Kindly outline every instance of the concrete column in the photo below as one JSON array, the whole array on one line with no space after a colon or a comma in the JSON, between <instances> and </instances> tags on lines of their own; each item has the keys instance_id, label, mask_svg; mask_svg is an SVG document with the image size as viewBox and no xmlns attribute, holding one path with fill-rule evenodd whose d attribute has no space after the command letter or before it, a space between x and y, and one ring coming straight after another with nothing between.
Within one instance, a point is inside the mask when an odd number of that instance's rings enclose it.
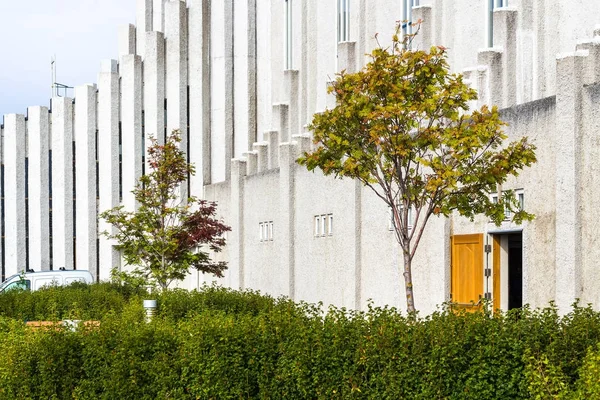
<instances>
[{"instance_id":1,"label":"concrete column","mask_svg":"<svg viewBox=\"0 0 600 400\"><path fill-rule=\"evenodd\" d=\"M122 159L122 202L126 210L134 211L137 207L135 197L132 191L135 189L137 181L142 175L142 137L141 126L142 104L142 62L140 56L132 55L126 55L121 58L119 71L121 76L121 127Z\"/></svg>"},{"instance_id":2,"label":"concrete column","mask_svg":"<svg viewBox=\"0 0 600 400\"><path fill-rule=\"evenodd\" d=\"M278 236L281 240L280 252L282 269L279 273L279 282L278 287L287 291L280 293L289 296L292 300L295 299L295 161L298 156L297 152L298 148L295 142L286 142L279 145L279 163L280 167L279 186L281 214L280 228Z\"/></svg>"},{"instance_id":3,"label":"concrete column","mask_svg":"<svg viewBox=\"0 0 600 400\"><path fill-rule=\"evenodd\" d=\"M4 143L3 149L4 153L4 174L5 240L5 273L7 277L25 270L26 264L26 229L25 188L26 182L25 173L26 137L25 116L18 114L10 114L5 116Z\"/></svg>"},{"instance_id":4,"label":"concrete column","mask_svg":"<svg viewBox=\"0 0 600 400\"><path fill-rule=\"evenodd\" d=\"M49 115L47 107L28 107L28 176L29 238L29 266L35 270L49 270L50 264L50 252L49 203L49 123Z\"/></svg>"},{"instance_id":5,"label":"concrete column","mask_svg":"<svg viewBox=\"0 0 600 400\"><path fill-rule=\"evenodd\" d=\"M253 149L257 154L257 173L265 172L269 167L268 162L269 164L269 146L268 142L258 142L253 144Z\"/></svg>"},{"instance_id":6,"label":"concrete column","mask_svg":"<svg viewBox=\"0 0 600 400\"><path fill-rule=\"evenodd\" d=\"M119 82L118 65L116 60L108 60L103 62L101 71L98 78L98 166L99 192L98 209L100 213L119 205ZM114 247L114 242L101 235L99 246L99 280L106 280L110 278L111 270L120 266L120 254ZM100 218L98 225L99 232L115 233L113 227Z\"/></svg>"},{"instance_id":7,"label":"concrete column","mask_svg":"<svg viewBox=\"0 0 600 400\"><path fill-rule=\"evenodd\" d=\"M190 151L189 159L196 169L196 175L190 178L190 187L192 196L204 197L203 186L211 182L210 171L210 131L211 127L210 120L211 103L210 96L210 81L211 77L210 58L210 31L211 27L210 16L210 0L191 0L188 11L188 19L189 39L188 43L189 65L189 106L190 110L189 121L189 147Z\"/></svg>"},{"instance_id":8,"label":"concrete column","mask_svg":"<svg viewBox=\"0 0 600 400\"><path fill-rule=\"evenodd\" d=\"M576 52L557 56L556 74L558 86L556 92L556 134L555 138L556 148L561 150L556 153L556 167L555 171L556 179L556 220L555 224L557 241L555 250L556 268L556 303L561 314L565 314L570 311L570 306L575 299L581 297L582 289L581 270L582 266L581 245L581 211L579 193L581 193L581 158L582 78L581 72L585 66L587 51L581 50Z\"/></svg>"},{"instance_id":9,"label":"concrete column","mask_svg":"<svg viewBox=\"0 0 600 400\"><path fill-rule=\"evenodd\" d=\"M266 139L268 143L268 169L272 169L279 168L279 153L280 135L278 131L270 131L265 133Z\"/></svg>"},{"instance_id":10,"label":"concrete column","mask_svg":"<svg viewBox=\"0 0 600 400\"><path fill-rule=\"evenodd\" d=\"M234 116L233 111L233 0L225 0L211 7L210 49L211 81L211 183L227 180L230 176L233 151L233 120Z\"/></svg>"},{"instance_id":11,"label":"concrete column","mask_svg":"<svg viewBox=\"0 0 600 400\"><path fill-rule=\"evenodd\" d=\"M281 141L284 142L288 141L291 137L289 134L290 129L289 112L289 104L275 104L272 108L272 125L273 131L277 131L281 136ZM266 136L264 140L268 140Z\"/></svg>"},{"instance_id":12,"label":"concrete column","mask_svg":"<svg viewBox=\"0 0 600 400\"><path fill-rule=\"evenodd\" d=\"M300 82L299 71L295 70L286 70L284 73L284 85L289 106L288 109L288 120L287 122L288 128L287 132L282 132L282 141L291 141L292 136L302 133L302 124L300 123L299 96L299 90Z\"/></svg>"},{"instance_id":13,"label":"concrete column","mask_svg":"<svg viewBox=\"0 0 600 400\"><path fill-rule=\"evenodd\" d=\"M309 91L308 87L309 83L308 77L309 47L309 23L308 19L309 9L309 2L300 2L300 19L301 17L300 26L300 66L299 78L300 82L299 93L299 121L300 126L304 126L307 122L308 118L308 95Z\"/></svg>"},{"instance_id":14,"label":"concrete column","mask_svg":"<svg viewBox=\"0 0 600 400\"><path fill-rule=\"evenodd\" d=\"M502 47L502 103L499 105L503 108L511 107L516 104L517 98L517 79L516 81L517 70L516 66L517 60L517 9L501 8L493 12L494 24L494 45Z\"/></svg>"},{"instance_id":15,"label":"concrete column","mask_svg":"<svg viewBox=\"0 0 600 400\"><path fill-rule=\"evenodd\" d=\"M239 159L233 159L231 163L231 226L232 230L229 239L228 246L230 249L230 257L228 273L230 287L236 289L245 289L244 272L244 197L244 178L246 174L246 161Z\"/></svg>"},{"instance_id":16,"label":"concrete column","mask_svg":"<svg viewBox=\"0 0 600 400\"><path fill-rule=\"evenodd\" d=\"M355 53L356 46L356 42L342 42L338 44L338 70L340 71L344 70L349 73L353 73L356 69L356 51Z\"/></svg>"},{"instance_id":17,"label":"concrete column","mask_svg":"<svg viewBox=\"0 0 600 400\"><path fill-rule=\"evenodd\" d=\"M146 32L145 54L143 64L143 86L145 143L147 158L147 149L151 144L151 138L156 138L159 144L164 144L165 122L165 114L164 110L165 96L165 44L163 32ZM147 162L146 164L146 170L148 170Z\"/></svg>"},{"instance_id":18,"label":"concrete column","mask_svg":"<svg viewBox=\"0 0 600 400\"><path fill-rule=\"evenodd\" d=\"M256 151L248 151L250 152L245 152L243 155L246 160L247 166L247 175L254 175L257 173L258 167L258 152Z\"/></svg>"},{"instance_id":19,"label":"concrete column","mask_svg":"<svg viewBox=\"0 0 600 400\"><path fill-rule=\"evenodd\" d=\"M118 51L119 57L129 54L136 54L136 33L135 26L132 24L125 25L119 26L118 31Z\"/></svg>"},{"instance_id":20,"label":"concrete column","mask_svg":"<svg viewBox=\"0 0 600 400\"><path fill-rule=\"evenodd\" d=\"M354 186L354 233L351 237L354 242L354 287L355 291L354 296L354 309L361 309L362 293L361 279L362 271L362 238L361 234L362 218L362 195L363 185L357 179ZM338 66L340 70L346 70L347 73L353 73L357 71L355 50L356 46L356 42L344 42L338 44ZM297 137L301 144L300 148L302 152L310 150L310 141L303 137ZM295 158L301 154L299 153Z\"/></svg>"},{"instance_id":21,"label":"concrete column","mask_svg":"<svg viewBox=\"0 0 600 400\"><path fill-rule=\"evenodd\" d=\"M164 24L165 20L164 13L164 7L166 0L153 0L153 5L152 9L153 17L153 21L152 30L159 32L164 32Z\"/></svg>"},{"instance_id":22,"label":"concrete column","mask_svg":"<svg viewBox=\"0 0 600 400\"><path fill-rule=\"evenodd\" d=\"M487 84L481 86L481 87L486 86L488 95L489 102L488 104L490 107L494 105L502 108L503 100L503 73L502 62L503 54L501 50L495 48L480 51L478 54L478 64L483 65L487 67Z\"/></svg>"},{"instance_id":23,"label":"concrete column","mask_svg":"<svg viewBox=\"0 0 600 400\"><path fill-rule=\"evenodd\" d=\"M413 49L428 51L433 44L433 32L435 32L432 5L423 5L421 6L413 7L412 12L412 18L413 22L421 21L419 33L416 35L413 41Z\"/></svg>"},{"instance_id":24,"label":"concrete column","mask_svg":"<svg viewBox=\"0 0 600 400\"><path fill-rule=\"evenodd\" d=\"M51 138L52 160L52 235L53 239L52 246L53 269L65 268L70 269L74 268L73 241L74 230L73 197L73 105L72 99L64 97L54 97L52 101L52 133Z\"/></svg>"},{"instance_id":25,"label":"concrete column","mask_svg":"<svg viewBox=\"0 0 600 400\"><path fill-rule=\"evenodd\" d=\"M597 37L593 39L577 44L577 50L587 50L589 54L586 58L584 73L583 84L588 85L600 82L600 41Z\"/></svg>"},{"instance_id":26,"label":"concrete column","mask_svg":"<svg viewBox=\"0 0 600 400\"><path fill-rule=\"evenodd\" d=\"M95 85L82 85L75 89L75 154L76 179L75 183L76 203L76 259L75 264L77 269L89 270L96 279L97 275L97 203L96 199L97 187L96 165L97 99L97 89Z\"/></svg>"},{"instance_id":27,"label":"concrete column","mask_svg":"<svg viewBox=\"0 0 600 400\"><path fill-rule=\"evenodd\" d=\"M233 150L232 157L239 158L245 152L249 150L251 145L257 140L257 67L256 38L257 34L256 25L256 0L236 1L233 10L233 49L235 49L233 60L233 68L235 72L233 76L233 110L234 114L233 121Z\"/></svg>"},{"instance_id":28,"label":"concrete column","mask_svg":"<svg viewBox=\"0 0 600 400\"><path fill-rule=\"evenodd\" d=\"M187 11L185 2L178 0L170 0L165 5L165 25L166 47L166 68L167 128L167 135L171 134L173 130L179 130L181 134L180 149L187 153L188 135L187 129L188 95L188 78L187 67L188 50ZM188 195L186 184L181 184L181 198L186 199Z\"/></svg>"},{"instance_id":29,"label":"concrete column","mask_svg":"<svg viewBox=\"0 0 600 400\"><path fill-rule=\"evenodd\" d=\"M131 53L139 55L142 57L145 55L145 48L146 32L149 32L153 30L153 0L137 0L136 9L136 53Z\"/></svg>"}]
</instances>

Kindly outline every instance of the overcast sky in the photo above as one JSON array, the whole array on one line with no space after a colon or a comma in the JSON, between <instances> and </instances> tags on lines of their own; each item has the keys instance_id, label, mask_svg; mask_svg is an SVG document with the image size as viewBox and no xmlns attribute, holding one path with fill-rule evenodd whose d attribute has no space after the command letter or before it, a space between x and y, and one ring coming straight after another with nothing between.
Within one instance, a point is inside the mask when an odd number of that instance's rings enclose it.
<instances>
[{"instance_id":1,"label":"overcast sky","mask_svg":"<svg viewBox=\"0 0 600 400\"><path fill-rule=\"evenodd\" d=\"M52 56L56 54L57 64L57 81L72 86L96 82L101 59L116 58L118 54L117 31L119 26L129 23L135 23L135 0L0 0L0 124L4 114L13 113L25 114L28 106L42 105L49 106L51 78L50 61Z\"/></svg>"}]
</instances>

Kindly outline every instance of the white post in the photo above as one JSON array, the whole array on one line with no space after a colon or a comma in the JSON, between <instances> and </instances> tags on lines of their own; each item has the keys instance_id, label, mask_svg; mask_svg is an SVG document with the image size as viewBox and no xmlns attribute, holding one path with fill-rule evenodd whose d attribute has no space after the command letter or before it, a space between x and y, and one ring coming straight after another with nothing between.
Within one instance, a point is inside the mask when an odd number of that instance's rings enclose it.
<instances>
[{"instance_id":1,"label":"white post","mask_svg":"<svg viewBox=\"0 0 600 400\"><path fill-rule=\"evenodd\" d=\"M28 172L29 244L29 267L37 271L42 270L49 270L50 264L50 252L49 203L49 126L49 118L48 107L28 107Z\"/></svg>"},{"instance_id":2,"label":"white post","mask_svg":"<svg viewBox=\"0 0 600 400\"><path fill-rule=\"evenodd\" d=\"M190 112L189 129L190 152L189 156L190 162L196 167L196 174L190 180L191 195L203 198L203 185L210 183L210 74L209 64L210 58L210 9L208 0L193 0L190 2L188 19L189 31L188 53L189 57L189 85L190 89L189 104Z\"/></svg>"},{"instance_id":3,"label":"white post","mask_svg":"<svg viewBox=\"0 0 600 400\"><path fill-rule=\"evenodd\" d=\"M140 56L132 55L126 55L121 58L120 68L121 80L121 116L122 132L121 136L122 148L122 192L123 204L127 210L134 211L137 207L135 198L132 192L135 188L137 181L142 176L142 138L141 125L142 103L142 64Z\"/></svg>"},{"instance_id":4,"label":"white post","mask_svg":"<svg viewBox=\"0 0 600 400\"><path fill-rule=\"evenodd\" d=\"M153 0L137 0L136 25L136 54L142 57L145 55L145 46L146 32L152 31L153 21Z\"/></svg>"},{"instance_id":5,"label":"white post","mask_svg":"<svg viewBox=\"0 0 600 400\"><path fill-rule=\"evenodd\" d=\"M25 136L26 130L24 116L19 114L10 114L5 116L4 143L4 177L5 199L5 272L7 277L24 270L26 266L26 254L25 239L26 235L25 208Z\"/></svg>"},{"instance_id":6,"label":"white post","mask_svg":"<svg viewBox=\"0 0 600 400\"><path fill-rule=\"evenodd\" d=\"M108 60L103 62L101 71L98 78L98 136L99 194L98 209L100 213L119 205L119 84L118 65L116 60ZM119 252L115 250L112 241L101 235L99 246L99 256L100 260L99 271L99 280L108 280L112 269L120 266ZM98 224L99 233L105 232L114 233L114 229L101 218Z\"/></svg>"},{"instance_id":7,"label":"white post","mask_svg":"<svg viewBox=\"0 0 600 400\"><path fill-rule=\"evenodd\" d=\"M170 135L173 130L177 129L180 131L182 140L179 147L187 153L187 87L188 83L187 64L187 46L188 42L187 21L187 11L185 3L179 0L172 0L165 3L165 25L166 47L166 75L167 119L167 135ZM181 184L181 198L184 199L188 196L186 184Z\"/></svg>"},{"instance_id":8,"label":"white post","mask_svg":"<svg viewBox=\"0 0 600 400\"><path fill-rule=\"evenodd\" d=\"M75 180L76 206L76 268L82 270L89 270L96 279L97 273L97 212L96 195L97 191L96 162L96 137L97 123L96 119L97 107L96 85L82 85L75 88L75 150L76 182Z\"/></svg>"},{"instance_id":9,"label":"white post","mask_svg":"<svg viewBox=\"0 0 600 400\"><path fill-rule=\"evenodd\" d=\"M136 33L135 26L132 24L125 25L119 26L118 31L118 52L119 56L130 54L136 54Z\"/></svg>"},{"instance_id":10,"label":"white post","mask_svg":"<svg viewBox=\"0 0 600 400\"><path fill-rule=\"evenodd\" d=\"M152 144L150 138L156 138L159 144L164 143L165 121L164 105L165 99L165 46L164 35L160 32L148 32L146 35L146 51L143 64L144 87L143 88L145 139L145 145L146 149ZM146 172L148 170L148 156L146 151Z\"/></svg>"},{"instance_id":11,"label":"white post","mask_svg":"<svg viewBox=\"0 0 600 400\"><path fill-rule=\"evenodd\" d=\"M52 133L51 137L52 161L52 231L53 269L56 270L60 268L73 269L73 237L74 233L73 214L73 108L72 99L65 97L54 97L52 101Z\"/></svg>"}]
</instances>

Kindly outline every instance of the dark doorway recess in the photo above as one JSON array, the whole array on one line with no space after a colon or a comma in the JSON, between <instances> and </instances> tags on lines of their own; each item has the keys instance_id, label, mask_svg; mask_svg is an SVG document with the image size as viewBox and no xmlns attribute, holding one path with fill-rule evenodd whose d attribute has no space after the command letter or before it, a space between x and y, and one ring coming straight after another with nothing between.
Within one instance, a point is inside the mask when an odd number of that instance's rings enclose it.
<instances>
[{"instance_id":1,"label":"dark doorway recess","mask_svg":"<svg viewBox=\"0 0 600 400\"><path fill-rule=\"evenodd\" d=\"M523 278L522 269L523 264L522 237L522 233L508 234L508 309L520 308L523 304Z\"/></svg>"}]
</instances>

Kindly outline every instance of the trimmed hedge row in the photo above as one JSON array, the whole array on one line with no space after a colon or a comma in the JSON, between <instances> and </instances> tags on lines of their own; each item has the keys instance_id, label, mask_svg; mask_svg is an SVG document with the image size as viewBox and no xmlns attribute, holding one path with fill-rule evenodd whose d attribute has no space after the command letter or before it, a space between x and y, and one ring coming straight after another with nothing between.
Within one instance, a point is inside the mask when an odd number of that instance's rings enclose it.
<instances>
[{"instance_id":1,"label":"trimmed hedge row","mask_svg":"<svg viewBox=\"0 0 600 400\"><path fill-rule=\"evenodd\" d=\"M425 318L405 317L392 308L371 308L363 313L331 308L325 315L318 306L274 299L254 293L207 288L199 292L171 291L159 295L159 313L151 323L145 324L141 301L143 293L124 293L120 287L95 285L91 287L55 288L38 293L0 294L0 399L39 398L74 399L226 399L233 398L298 399L364 398L375 399L498 399L554 398L585 399L600 398L600 314L589 308L575 307L569 315L560 319L554 307L538 311L526 308L504 314L456 314L444 310ZM35 330L25 327L23 321L31 316L56 317L70 316L75 311L101 321L100 327L71 332L65 329ZM34 300L43 299L56 302L44 314ZM64 298L77 299L77 307L70 307ZM4 306L12 301L16 311L7 311Z\"/></svg>"}]
</instances>

